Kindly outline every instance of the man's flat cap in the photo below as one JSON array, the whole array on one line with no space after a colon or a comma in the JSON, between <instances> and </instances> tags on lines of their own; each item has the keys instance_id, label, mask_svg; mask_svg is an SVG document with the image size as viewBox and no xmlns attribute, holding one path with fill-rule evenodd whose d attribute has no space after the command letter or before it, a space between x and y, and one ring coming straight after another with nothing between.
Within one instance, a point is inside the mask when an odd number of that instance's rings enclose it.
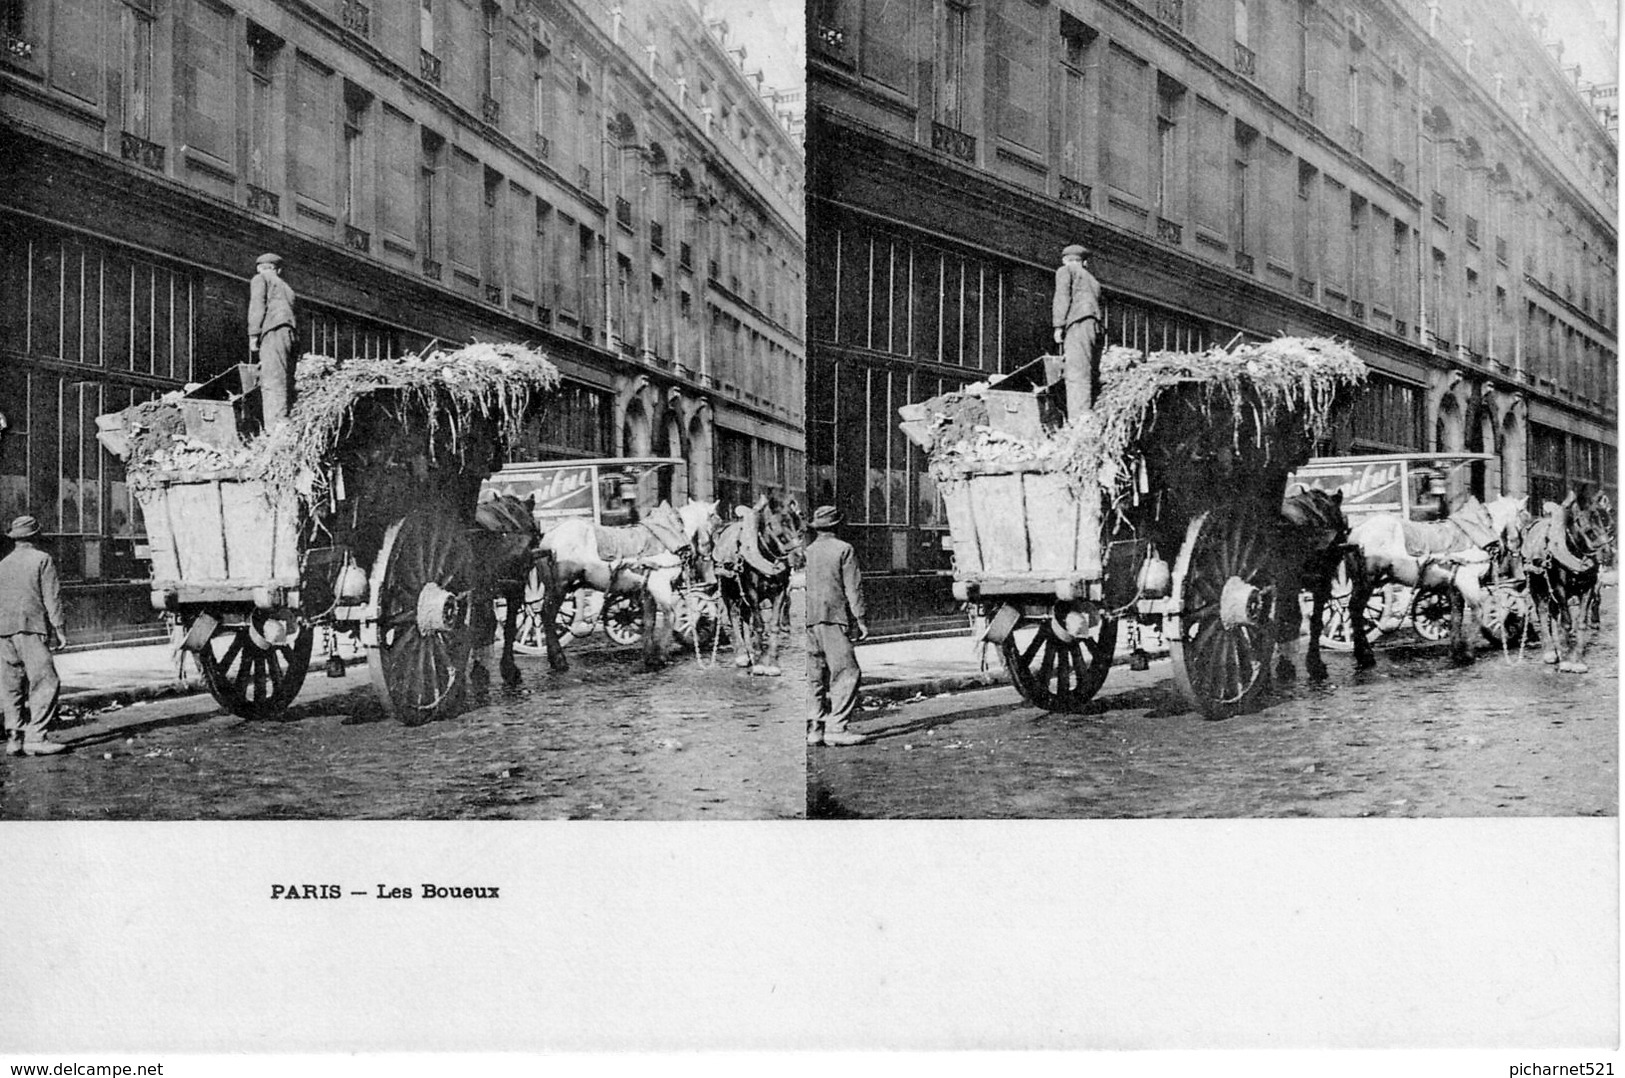
<instances>
[{"instance_id":1,"label":"man's flat cap","mask_svg":"<svg viewBox=\"0 0 1625 1078\"><path fill-rule=\"evenodd\" d=\"M1072 244L1063 248L1062 255L1063 258L1074 255L1085 259L1089 258L1091 253L1088 248L1078 244Z\"/></svg>"},{"instance_id":2,"label":"man's flat cap","mask_svg":"<svg viewBox=\"0 0 1625 1078\"><path fill-rule=\"evenodd\" d=\"M280 265L282 261L281 257L273 253L264 253L256 261L256 266L268 263L275 265Z\"/></svg>"}]
</instances>

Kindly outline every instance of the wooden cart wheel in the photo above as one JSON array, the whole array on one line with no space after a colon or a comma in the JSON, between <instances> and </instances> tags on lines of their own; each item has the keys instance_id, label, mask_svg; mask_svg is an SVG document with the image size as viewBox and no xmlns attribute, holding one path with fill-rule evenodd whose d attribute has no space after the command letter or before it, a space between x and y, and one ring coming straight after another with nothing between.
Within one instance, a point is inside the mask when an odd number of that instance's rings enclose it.
<instances>
[{"instance_id":1,"label":"wooden cart wheel","mask_svg":"<svg viewBox=\"0 0 1625 1078\"><path fill-rule=\"evenodd\" d=\"M1268 689L1274 648L1275 570L1268 531L1245 514L1202 513L1191 522L1173 575L1172 612L1168 617L1167 632L1177 685L1190 703L1210 719L1229 717L1252 705Z\"/></svg>"},{"instance_id":2,"label":"wooden cart wheel","mask_svg":"<svg viewBox=\"0 0 1625 1078\"><path fill-rule=\"evenodd\" d=\"M523 603L516 621L516 634L514 649L517 653L532 655L544 655L546 648L546 637L542 623L542 615L545 598L545 593L537 573L533 568L527 578ZM561 644L573 638L568 631L569 618L573 616L573 597L567 596L561 609L560 616L563 626L558 629L558 636ZM564 614L569 610L569 617Z\"/></svg>"},{"instance_id":3,"label":"wooden cart wheel","mask_svg":"<svg viewBox=\"0 0 1625 1078\"><path fill-rule=\"evenodd\" d=\"M389 527L372 571L371 590L377 610L377 642L369 650L369 669L373 685L389 714L408 726L456 714L465 696L471 643L470 615L474 583L474 559L469 542L456 518L431 510L414 511Z\"/></svg>"},{"instance_id":4,"label":"wooden cart wheel","mask_svg":"<svg viewBox=\"0 0 1625 1078\"><path fill-rule=\"evenodd\" d=\"M1451 601L1448 592L1443 588L1436 589L1430 588L1417 593L1411 612L1413 625L1419 636L1431 642L1436 642L1447 638L1450 633Z\"/></svg>"},{"instance_id":5,"label":"wooden cart wheel","mask_svg":"<svg viewBox=\"0 0 1625 1078\"><path fill-rule=\"evenodd\" d=\"M224 628L212 636L196 653L209 690L219 704L233 714L248 719L271 719L281 717L300 691L308 669L314 634L308 626L271 622L256 614L249 624ZM288 631L292 633L278 643L271 642Z\"/></svg>"},{"instance_id":6,"label":"wooden cart wheel","mask_svg":"<svg viewBox=\"0 0 1625 1078\"><path fill-rule=\"evenodd\" d=\"M1092 635L1068 640L1049 618L1021 622L1000 645L1001 657L1015 687L1025 701L1044 710L1073 713L1081 712L1105 682L1116 646L1117 624L1115 619L1105 619Z\"/></svg>"},{"instance_id":7,"label":"wooden cart wheel","mask_svg":"<svg viewBox=\"0 0 1625 1078\"><path fill-rule=\"evenodd\" d=\"M674 610L673 631L676 638L683 643L708 647L712 645L721 629L721 605L716 592L698 587L681 588L677 593L677 602Z\"/></svg>"},{"instance_id":8,"label":"wooden cart wheel","mask_svg":"<svg viewBox=\"0 0 1625 1078\"><path fill-rule=\"evenodd\" d=\"M606 598L601 617L605 632L615 644L626 645L635 644L641 640L643 631L643 607L641 595L621 595Z\"/></svg>"},{"instance_id":9,"label":"wooden cart wheel","mask_svg":"<svg viewBox=\"0 0 1625 1078\"><path fill-rule=\"evenodd\" d=\"M1321 646L1329 650L1350 651L1354 648L1353 627L1350 605L1352 586L1346 566L1340 565L1333 578L1330 597L1324 610ZM1366 606L1367 642L1373 642L1387 632L1383 620L1386 613L1386 588L1375 588ZM1308 617L1312 601L1310 594L1305 592L1302 597L1304 616Z\"/></svg>"}]
</instances>

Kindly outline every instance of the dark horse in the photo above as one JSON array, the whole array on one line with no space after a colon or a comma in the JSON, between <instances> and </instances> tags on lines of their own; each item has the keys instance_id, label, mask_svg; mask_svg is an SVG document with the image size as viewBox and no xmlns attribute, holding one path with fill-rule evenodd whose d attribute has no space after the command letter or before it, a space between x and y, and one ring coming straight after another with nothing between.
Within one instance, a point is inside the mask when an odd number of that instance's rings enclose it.
<instances>
[{"instance_id":1,"label":"dark horse","mask_svg":"<svg viewBox=\"0 0 1625 1078\"><path fill-rule=\"evenodd\" d=\"M1588 671L1584 656L1592 629L1590 613L1599 591L1599 554L1607 541L1601 520L1588 493L1573 495L1562 505L1547 505L1547 514L1535 520L1523 531L1522 552L1531 599L1540 618L1545 648L1542 660L1564 672L1583 673Z\"/></svg>"},{"instance_id":2,"label":"dark horse","mask_svg":"<svg viewBox=\"0 0 1625 1078\"><path fill-rule=\"evenodd\" d=\"M519 612L524 603L527 578L535 565L541 533L533 514L534 498L521 499L505 494L480 502L475 513L479 531L473 534L476 560L481 571L471 620L475 641L469 679L474 691L482 691L489 686L489 652L495 641L497 627L493 602L499 598L506 604L500 670L504 683L511 686L520 682L520 673L513 656Z\"/></svg>"},{"instance_id":3,"label":"dark horse","mask_svg":"<svg viewBox=\"0 0 1625 1078\"><path fill-rule=\"evenodd\" d=\"M735 665L761 676L779 676L782 672L777 660L786 630L791 572L805 562L800 508L794 498L784 502L766 495L750 508L737 510L739 518L727 525L717 538L716 572L736 651Z\"/></svg>"},{"instance_id":4,"label":"dark horse","mask_svg":"<svg viewBox=\"0 0 1625 1078\"><path fill-rule=\"evenodd\" d=\"M1342 491L1333 494L1313 487L1285 498L1277 534L1281 573L1276 604L1279 653L1276 675L1282 682L1295 679L1294 653L1302 622L1302 608L1296 597L1306 589L1313 596L1304 668L1312 680L1324 680L1327 670L1320 656L1320 641L1324 623L1324 614L1336 572L1347 558L1350 527L1342 511Z\"/></svg>"}]
</instances>

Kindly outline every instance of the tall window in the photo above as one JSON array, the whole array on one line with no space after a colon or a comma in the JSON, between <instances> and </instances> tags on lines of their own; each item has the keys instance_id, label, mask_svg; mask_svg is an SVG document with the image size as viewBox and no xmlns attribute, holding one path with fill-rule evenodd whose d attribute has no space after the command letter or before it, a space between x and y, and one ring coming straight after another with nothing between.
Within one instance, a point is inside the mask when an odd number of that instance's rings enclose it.
<instances>
[{"instance_id":1,"label":"tall window","mask_svg":"<svg viewBox=\"0 0 1625 1078\"><path fill-rule=\"evenodd\" d=\"M1234 0L1233 20L1234 38L1235 42L1245 47L1250 47L1248 0Z\"/></svg>"},{"instance_id":2,"label":"tall window","mask_svg":"<svg viewBox=\"0 0 1625 1078\"><path fill-rule=\"evenodd\" d=\"M1157 88L1155 203L1159 216L1174 220L1184 220L1184 187L1181 174L1183 155L1179 152L1178 123L1183 87L1159 74Z\"/></svg>"},{"instance_id":3,"label":"tall window","mask_svg":"<svg viewBox=\"0 0 1625 1078\"><path fill-rule=\"evenodd\" d=\"M344 88L343 170L344 190L342 210L346 224L358 227L365 215L362 211L363 201L371 185L367 182L365 143L365 115L370 102L370 95L346 81Z\"/></svg>"},{"instance_id":4,"label":"tall window","mask_svg":"<svg viewBox=\"0 0 1625 1078\"><path fill-rule=\"evenodd\" d=\"M497 83L499 78L500 64L498 53L500 46L499 29L500 9L488 1L482 6L482 33L479 45L478 63L481 92L488 98L498 97Z\"/></svg>"},{"instance_id":5,"label":"tall window","mask_svg":"<svg viewBox=\"0 0 1625 1078\"><path fill-rule=\"evenodd\" d=\"M1064 178L1082 180L1087 172L1084 166L1085 148L1091 144L1086 127L1086 67L1089 32L1082 23L1063 12L1061 18L1062 48L1061 87L1062 103L1061 126L1061 172Z\"/></svg>"},{"instance_id":6,"label":"tall window","mask_svg":"<svg viewBox=\"0 0 1625 1078\"><path fill-rule=\"evenodd\" d=\"M335 167L338 155L335 143L335 119L332 95L332 71L301 54L297 64L295 111L297 142L293 148L295 188L301 197L324 207L332 207L335 192Z\"/></svg>"},{"instance_id":7,"label":"tall window","mask_svg":"<svg viewBox=\"0 0 1625 1078\"><path fill-rule=\"evenodd\" d=\"M433 4L434 0L420 0L419 37L421 50L431 54L435 53L435 32Z\"/></svg>"},{"instance_id":8,"label":"tall window","mask_svg":"<svg viewBox=\"0 0 1625 1078\"><path fill-rule=\"evenodd\" d=\"M1312 59L1312 34L1313 0L1298 0L1296 20L1294 26L1294 38L1297 79L1297 87L1300 93L1312 93L1314 73ZM1300 102L1300 110L1309 113L1312 120L1314 108L1311 102Z\"/></svg>"},{"instance_id":9,"label":"tall window","mask_svg":"<svg viewBox=\"0 0 1625 1078\"><path fill-rule=\"evenodd\" d=\"M124 130L144 139L151 139L153 51L153 15L144 7L126 9L122 14L125 25L125 46L124 69L125 103Z\"/></svg>"},{"instance_id":10,"label":"tall window","mask_svg":"<svg viewBox=\"0 0 1625 1078\"><path fill-rule=\"evenodd\" d=\"M1006 0L998 11L989 13L989 26L993 39L993 85L999 137L1036 152L1042 153L1045 141L1043 82L1041 59L1045 51L1042 31L1048 11L1035 6L1028 0Z\"/></svg>"},{"instance_id":11,"label":"tall window","mask_svg":"<svg viewBox=\"0 0 1625 1078\"><path fill-rule=\"evenodd\" d=\"M940 84L938 96L938 120L946 126L964 131L964 98L966 93L968 8L956 0L949 0L944 9L944 21L939 45L938 68Z\"/></svg>"},{"instance_id":12,"label":"tall window","mask_svg":"<svg viewBox=\"0 0 1625 1078\"><path fill-rule=\"evenodd\" d=\"M1250 249L1252 187L1251 162L1257 139L1257 132L1238 123L1235 130L1231 175L1231 218L1232 242L1236 251L1244 253Z\"/></svg>"},{"instance_id":13,"label":"tall window","mask_svg":"<svg viewBox=\"0 0 1625 1078\"><path fill-rule=\"evenodd\" d=\"M1110 111L1103 163L1104 176L1111 186L1133 197L1144 199L1149 193L1145 118L1148 106L1148 64L1114 45L1107 50L1105 102Z\"/></svg>"},{"instance_id":14,"label":"tall window","mask_svg":"<svg viewBox=\"0 0 1625 1078\"><path fill-rule=\"evenodd\" d=\"M254 24L248 23L249 109L248 182L256 186L269 189L281 186L275 182L273 118L276 114L275 104L274 77L276 57L282 43L280 39Z\"/></svg>"},{"instance_id":15,"label":"tall window","mask_svg":"<svg viewBox=\"0 0 1625 1078\"><path fill-rule=\"evenodd\" d=\"M444 156L445 139L425 129L422 133L422 153L419 174L418 197L418 247L426 263L434 261L437 250L436 237L440 227L440 173Z\"/></svg>"}]
</instances>

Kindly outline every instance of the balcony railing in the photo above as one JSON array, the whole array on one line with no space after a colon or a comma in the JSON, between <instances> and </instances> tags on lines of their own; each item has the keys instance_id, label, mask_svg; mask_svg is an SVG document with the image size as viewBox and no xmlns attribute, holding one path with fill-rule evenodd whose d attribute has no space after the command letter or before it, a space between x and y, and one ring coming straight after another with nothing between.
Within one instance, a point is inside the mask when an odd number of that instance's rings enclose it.
<instances>
[{"instance_id":1,"label":"balcony railing","mask_svg":"<svg viewBox=\"0 0 1625 1078\"><path fill-rule=\"evenodd\" d=\"M433 259L428 257L424 257L421 262L424 275L430 279L438 281L442 279L443 273L443 268L442 263Z\"/></svg>"},{"instance_id":2,"label":"balcony railing","mask_svg":"<svg viewBox=\"0 0 1625 1078\"><path fill-rule=\"evenodd\" d=\"M165 147L127 132L122 132L120 140L120 154L123 159L156 171L164 170Z\"/></svg>"},{"instance_id":3,"label":"balcony railing","mask_svg":"<svg viewBox=\"0 0 1625 1078\"><path fill-rule=\"evenodd\" d=\"M1255 77L1256 72L1256 55L1250 48L1236 40L1233 44L1233 65L1237 73L1249 78Z\"/></svg>"},{"instance_id":4,"label":"balcony railing","mask_svg":"<svg viewBox=\"0 0 1625 1078\"><path fill-rule=\"evenodd\" d=\"M1403 337L1408 338L1410 334L1410 328L1408 322L1402 319L1395 318L1393 326L1393 330L1396 335Z\"/></svg>"},{"instance_id":5,"label":"balcony railing","mask_svg":"<svg viewBox=\"0 0 1625 1078\"><path fill-rule=\"evenodd\" d=\"M1407 171L1405 162L1395 156L1391 159L1390 168L1391 175L1395 182L1403 185L1407 183Z\"/></svg>"},{"instance_id":6,"label":"balcony railing","mask_svg":"<svg viewBox=\"0 0 1625 1078\"><path fill-rule=\"evenodd\" d=\"M1080 205L1086 209L1092 209L1092 189L1089 185L1063 175L1060 179L1060 198L1064 201L1072 202Z\"/></svg>"},{"instance_id":7,"label":"balcony railing","mask_svg":"<svg viewBox=\"0 0 1625 1078\"><path fill-rule=\"evenodd\" d=\"M1446 222L1447 206L1447 198L1442 192L1434 191L1431 195L1431 212L1433 217L1442 223Z\"/></svg>"},{"instance_id":8,"label":"balcony railing","mask_svg":"<svg viewBox=\"0 0 1625 1078\"><path fill-rule=\"evenodd\" d=\"M1316 112L1316 97L1304 87L1297 87L1297 113L1312 122L1315 118Z\"/></svg>"},{"instance_id":9,"label":"balcony railing","mask_svg":"<svg viewBox=\"0 0 1625 1078\"><path fill-rule=\"evenodd\" d=\"M503 291L502 286L488 283L485 287L485 298L487 303L499 306L503 304Z\"/></svg>"},{"instance_id":10,"label":"balcony railing","mask_svg":"<svg viewBox=\"0 0 1625 1078\"><path fill-rule=\"evenodd\" d=\"M592 174L590 168L584 164L578 166L578 186L584 190L591 188L592 178Z\"/></svg>"},{"instance_id":11,"label":"balcony railing","mask_svg":"<svg viewBox=\"0 0 1625 1078\"><path fill-rule=\"evenodd\" d=\"M420 50L420 76L426 81L437 86L441 83L442 73L442 63L440 58L424 50Z\"/></svg>"},{"instance_id":12,"label":"balcony railing","mask_svg":"<svg viewBox=\"0 0 1625 1078\"><path fill-rule=\"evenodd\" d=\"M275 193L251 184L246 184L247 204L250 209L273 217L279 215L280 203L279 196Z\"/></svg>"},{"instance_id":13,"label":"balcony railing","mask_svg":"<svg viewBox=\"0 0 1625 1078\"><path fill-rule=\"evenodd\" d=\"M1157 6L1156 10L1158 19L1176 29L1183 29L1184 0L1157 0Z\"/></svg>"},{"instance_id":14,"label":"balcony railing","mask_svg":"<svg viewBox=\"0 0 1625 1078\"><path fill-rule=\"evenodd\" d=\"M1313 300L1316 295L1317 282L1313 280L1301 277L1297 279L1297 290L1299 295L1305 298Z\"/></svg>"},{"instance_id":15,"label":"balcony railing","mask_svg":"<svg viewBox=\"0 0 1625 1078\"><path fill-rule=\"evenodd\" d=\"M936 121L932 122L932 149L946 153L957 158L974 163L976 156L976 138Z\"/></svg>"},{"instance_id":16,"label":"balcony railing","mask_svg":"<svg viewBox=\"0 0 1625 1078\"><path fill-rule=\"evenodd\" d=\"M1253 274L1256 268L1254 256L1249 253L1238 250L1234 252L1234 264L1237 269L1249 274Z\"/></svg>"},{"instance_id":17,"label":"balcony railing","mask_svg":"<svg viewBox=\"0 0 1625 1078\"><path fill-rule=\"evenodd\" d=\"M1365 150L1364 132L1356 126L1350 125L1348 129L1348 146L1357 155L1363 155Z\"/></svg>"},{"instance_id":18,"label":"balcony railing","mask_svg":"<svg viewBox=\"0 0 1625 1078\"><path fill-rule=\"evenodd\" d=\"M1156 223L1156 234L1158 239L1175 245L1182 245L1182 225L1159 217Z\"/></svg>"},{"instance_id":19,"label":"balcony railing","mask_svg":"<svg viewBox=\"0 0 1625 1078\"><path fill-rule=\"evenodd\" d=\"M368 37L370 24L370 10L366 5L354 0L344 0L341 10L341 25L348 31L362 37Z\"/></svg>"},{"instance_id":20,"label":"balcony railing","mask_svg":"<svg viewBox=\"0 0 1625 1078\"><path fill-rule=\"evenodd\" d=\"M1464 231L1467 242L1475 247L1480 245L1479 236L1479 222L1475 217L1468 215L1464 217Z\"/></svg>"},{"instance_id":21,"label":"balcony railing","mask_svg":"<svg viewBox=\"0 0 1625 1078\"><path fill-rule=\"evenodd\" d=\"M370 252L370 233L356 227L347 225L345 229L345 240L346 246L354 250L364 253Z\"/></svg>"},{"instance_id":22,"label":"balcony railing","mask_svg":"<svg viewBox=\"0 0 1625 1078\"><path fill-rule=\"evenodd\" d=\"M483 94L481 101L481 111L483 120L488 124L495 126L501 123L501 100L489 94Z\"/></svg>"},{"instance_id":23,"label":"balcony railing","mask_svg":"<svg viewBox=\"0 0 1625 1078\"><path fill-rule=\"evenodd\" d=\"M1350 300L1349 309L1350 316L1355 320L1364 321L1366 318L1366 306L1362 301L1354 300Z\"/></svg>"},{"instance_id":24,"label":"balcony railing","mask_svg":"<svg viewBox=\"0 0 1625 1078\"><path fill-rule=\"evenodd\" d=\"M730 276L728 290L736 295L740 295L740 280L738 276Z\"/></svg>"},{"instance_id":25,"label":"balcony railing","mask_svg":"<svg viewBox=\"0 0 1625 1078\"><path fill-rule=\"evenodd\" d=\"M618 224L628 229L632 228L632 208L630 203L625 197L617 196L615 200L615 216Z\"/></svg>"},{"instance_id":26,"label":"balcony railing","mask_svg":"<svg viewBox=\"0 0 1625 1078\"><path fill-rule=\"evenodd\" d=\"M535 155L539 158L545 160L550 157L551 149L551 143L549 137L540 133L536 133L534 140Z\"/></svg>"}]
</instances>

